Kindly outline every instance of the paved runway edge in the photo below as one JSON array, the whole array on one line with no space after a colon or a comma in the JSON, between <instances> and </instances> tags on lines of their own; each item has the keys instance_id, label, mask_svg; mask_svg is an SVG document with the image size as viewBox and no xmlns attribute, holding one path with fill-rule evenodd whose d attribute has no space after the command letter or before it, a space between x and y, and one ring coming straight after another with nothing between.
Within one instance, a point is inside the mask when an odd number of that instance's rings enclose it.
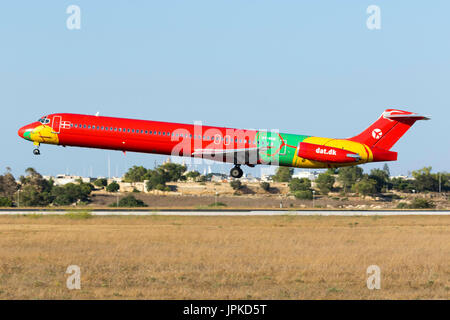
<instances>
[{"instance_id":1,"label":"paved runway edge","mask_svg":"<svg viewBox=\"0 0 450 320\"><path fill-rule=\"evenodd\" d=\"M86 210L93 216L152 216L156 215L165 216L288 216L286 215L295 216L398 216L419 215L423 216L450 215L450 211L366 211L351 211L323 210L281 211L272 211L268 210L262 211L258 210L242 211L160 211L103 211L99 210L95 211ZM73 211L58 211L28 210L24 211L12 210L11 211L1 210L0 215L64 215Z\"/></svg>"}]
</instances>

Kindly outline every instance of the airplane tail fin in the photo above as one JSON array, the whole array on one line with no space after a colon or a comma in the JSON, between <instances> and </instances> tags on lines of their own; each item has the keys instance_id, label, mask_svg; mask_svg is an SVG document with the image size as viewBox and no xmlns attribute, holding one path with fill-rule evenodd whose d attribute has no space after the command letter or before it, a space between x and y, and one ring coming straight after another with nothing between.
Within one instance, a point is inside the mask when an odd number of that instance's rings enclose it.
<instances>
[{"instance_id":1,"label":"airplane tail fin","mask_svg":"<svg viewBox=\"0 0 450 320\"><path fill-rule=\"evenodd\" d=\"M394 109L386 109L378 120L357 136L347 139L349 140L366 144L370 147L375 147L386 150L390 150L395 143L403 136L416 121L421 120L429 120L429 118L412 112L405 111Z\"/></svg>"}]
</instances>

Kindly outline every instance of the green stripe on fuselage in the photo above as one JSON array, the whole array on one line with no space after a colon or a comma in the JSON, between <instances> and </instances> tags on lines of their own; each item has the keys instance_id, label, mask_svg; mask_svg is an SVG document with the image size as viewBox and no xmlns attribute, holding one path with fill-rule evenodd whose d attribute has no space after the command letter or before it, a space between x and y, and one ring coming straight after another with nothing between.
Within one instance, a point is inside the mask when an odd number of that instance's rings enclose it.
<instances>
[{"instance_id":1,"label":"green stripe on fuselage","mask_svg":"<svg viewBox=\"0 0 450 320\"><path fill-rule=\"evenodd\" d=\"M298 144L310 136L281 133L258 131L257 136L257 146L264 148L259 153L261 159L264 164L270 164L284 166L292 166L293 160L298 148Z\"/></svg>"}]
</instances>

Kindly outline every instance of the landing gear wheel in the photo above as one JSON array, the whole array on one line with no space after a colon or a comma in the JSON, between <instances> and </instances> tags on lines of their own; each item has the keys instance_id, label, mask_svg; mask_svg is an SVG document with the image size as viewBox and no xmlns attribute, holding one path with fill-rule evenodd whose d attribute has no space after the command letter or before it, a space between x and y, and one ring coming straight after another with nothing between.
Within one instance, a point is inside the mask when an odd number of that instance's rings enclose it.
<instances>
[{"instance_id":1,"label":"landing gear wheel","mask_svg":"<svg viewBox=\"0 0 450 320\"><path fill-rule=\"evenodd\" d=\"M33 152L34 155L40 155L40 150L38 149L34 149Z\"/></svg>"},{"instance_id":2,"label":"landing gear wheel","mask_svg":"<svg viewBox=\"0 0 450 320\"><path fill-rule=\"evenodd\" d=\"M243 176L243 172L241 168L238 166L233 167L230 171L230 173L231 177L236 178L241 178Z\"/></svg>"}]
</instances>

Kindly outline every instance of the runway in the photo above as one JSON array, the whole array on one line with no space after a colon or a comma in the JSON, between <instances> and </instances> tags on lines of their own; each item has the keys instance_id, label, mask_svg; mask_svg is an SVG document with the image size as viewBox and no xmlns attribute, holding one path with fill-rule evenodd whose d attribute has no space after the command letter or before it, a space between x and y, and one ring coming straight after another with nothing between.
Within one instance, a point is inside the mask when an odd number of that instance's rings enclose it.
<instances>
[{"instance_id":1,"label":"runway","mask_svg":"<svg viewBox=\"0 0 450 320\"><path fill-rule=\"evenodd\" d=\"M436 211L430 210L426 211L418 210L399 210L383 211L341 210L300 210L302 211L278 210L274 211L268 210L229 210L203 211L199 210L195 211L185 210L177 210L171 211L167 210L155 211L145 211L119 210L115 211L111 210L85 210L94 216L288 216L376 216L406 216L411 215L424 216L450 215L450 211ZM54 210L38 210L28 209L26 210L0 210L0 215L64 215L70 212L76 212L78 211Z\"/></svg>"}]
</instances>

